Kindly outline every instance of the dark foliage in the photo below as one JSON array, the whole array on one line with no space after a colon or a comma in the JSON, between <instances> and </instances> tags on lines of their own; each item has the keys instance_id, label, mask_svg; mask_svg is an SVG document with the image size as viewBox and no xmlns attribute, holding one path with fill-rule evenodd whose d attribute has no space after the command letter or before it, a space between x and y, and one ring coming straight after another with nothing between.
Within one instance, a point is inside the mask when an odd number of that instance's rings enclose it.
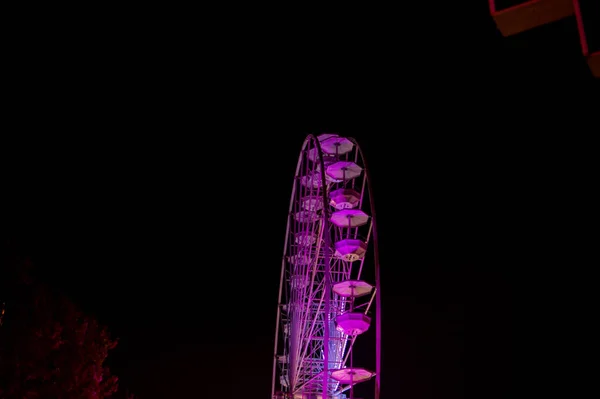
<instances>
[{"instance_id":1,"label":"dark foliage","mask_svg":"<svg viewBox=\"0 0 600 399\"><path fill-rule=\"evenodd\" d=\"M85 314L68 298L31 276L31 264L28 260L5 256L2 260L4 271L0 285L0 303L5 302L5 312L0 329L0 399L95 399L108 398L118 390L117 377L111 375L104 363L110 350L116 346L117 341L110 338L107 328L99 324L97 320Z\"/></svg>"}]
</instances>

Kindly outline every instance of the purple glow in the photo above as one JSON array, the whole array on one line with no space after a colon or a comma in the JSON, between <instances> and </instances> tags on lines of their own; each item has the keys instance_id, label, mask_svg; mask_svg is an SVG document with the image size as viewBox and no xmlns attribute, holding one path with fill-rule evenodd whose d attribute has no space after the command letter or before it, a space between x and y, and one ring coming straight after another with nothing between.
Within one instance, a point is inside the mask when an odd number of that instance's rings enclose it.
<instances>
[{"instance_id":1,"label":"purple glow","mask_svg":"<svg viewBox=\"0 0 600 399\"><path fill-rule=\"evenodd\" d=\"M321 142L321 147L322 151L328 154L342 155L347 153L351 151L354 146L352 142L346 138L342 137L332 137L327 139L326 139Z\"/></svg>"},{"instance_id":2,"label":"purple glow","mask_svg":"<svg viewBox=\"0 0 600 399\"><path fill-rule=\"evenodd\" d=\"M369 216L360 209L347 209L345 210L337 211L333 213L330 219L332 223L339 227L346 228L352 228L364 225L369 221Z\"/></svg>"},{"instance_id":3,"label":"purple glow","mask_svg":"<svg viewBox=\"0 0 600 399\"><path fill-rule=\"evenodd\" d=\"M337 294L342 297L359 297L367 294L371 292L373 288L373 286L363 281L352 280L348 280L337 283L333 286L333 291Z\"/></svg>"},{"instance_id":4,"label":"purple glow","mask_svg":"<svg viewBox=\"0 0 600 399\"><path fill-rule=\"evenodd\" d=\"M367 245L363 241L354 239L346 239L335 242L335 255L340 258L347 261L353 262L364 257L367 249Z\"/></svg>"},{"instance_id":5,"label":"purple glow","mask_svg":"<svg viewBox=\"0 0 600 399\"><path fill-rule=\"evenodd\" d=\"M316 148L312 148L314 149L309 150L307 154L309 160L313 162L318 162L318 153ZM323 154L323 160L325 165L327 165L336 161L338 159L334 156L336 155L327 154Z\"/></svg>"},{"instance_id":6,"label":"purple glow","mask_svg":"<svg viewBox=\"0 0 600 399\"><path fill-rule=\"evenodd\" d=\"M360 199L360 193L353 189L348 189L344 188L330 192L330 205L339 210L346 209L356 208L358 206Z\"/></svg>"},{"instance_id":7,"label":"purple glow","mask_svg":"<svg viewBox=\"0 0 600 399\"><path fill-rule=\"evenodd\" d=\"M318 211L323 208L323 200L321 197L317 196L307 196L302 199L302 208L309 211Z\"/></svg>"},{"instance_id":8,"label":"purple glow","mask_svg":"<svg viewBox=\"0 0 600 399\"><path fill-rule=\"evenodd\" d=\"M296 221L300 222L311 223L319 219L319 215L316 212L312 211L300 211L294 215L296 220Z\"/></svg>"},{"instance_id":9,"label":"purple glow","mask_svg":"<svg viewBox=\"0 0 600 399\"><path fill-rule=\"evenodd\" d=\"M311 232L300 232L295 235L295 242L296 244L305 245L311 245L315 243L317 239L316 234Z\"/></svg>"},{"instance_id":10,"label":"purple glow","mask_svg":"<svg viewBox=\"0 0 600 399\"><path fill-rule=\"evenodd\" d=\"M307 265L311 263L311 259L309 255L304 254L300 254L292 256L289 259L290 263L294 264L295 265L302 266Z\"/></svg>"},{"instance_id":11,"label":"purple glow","mask_svg":"<svg viewBox=\"0 0 600 399\"><path fill-rule=\"evenodd\" d=\"M343 384L352 384L369 380L375 373L362 368L345 368L332 371L331 375L333 379Z\"/></svg>"},{"instance_id":12,"label":"purple glow","mask_svg":"<svg viewBox=\"0 0 600 399\"><path fill-rule=\"evenodd\" d=\"M334 133L323 133L319 135L318 134L317 138L321 143L326 140L333 137L339 137L339 135Z\"/></svg>"},{"instance_id":13,"label":"purple glow","mask_svg":"<svg viewBox=\"0 0 600 399\"><path fill-rule=\"evenodd\" d=\"M294 289L301 289L307 286L309 281L307 277L302 275L298 275L296 276L292 276L290 283L291 288Z\"/></svg>"},{"instance_id":14,"label":"purple glow","mask_svg":"<svg viewBox=\"0 0 600 399\"><path fill-rule=\"evenodd\" d=\"M274 399L281 392L288 398L341 398L349 387L343 387L342 383L353 385L376 376L375 399L379 399L380 343L380 311L378 271L377 241L373 229L375 216L372 203L368 171L358 144L354 139L341 137L336 134L324 134L319 136L309 135L303 145L296 168L292 190L280 280L274 359L272 394ZM376 344L371 352L376 359L375 372L354 367L352 353L356 336L376 327ZM375 252L375 281L373 285L361 280L363 262L349 263L367 257L367 247L371 245L371 233ZM376 321L367 316L372 303L376 306ZM341 298L355 298L365 296L356 303ZM370 210L360 210L364 203L369 204ZM357 340L370 339L371 334ZM277 348L283 342L283 350Z\"/></svg>"},{"instance_id":15,"label":"purple glow","mask_svg":"<svg viewBox=\"0 0 600 399\"><path fill-rule=\"evenodd\" d=\"M341 181L345 181L353 179L359 176L362 171L362 167L353 162L340 161L327 166L326 174L330 177L337 180Z\"/></svg>"},{"instance_id":16,"label":"purple glow","mask_svg":"<svg viewBox=\"0 0 600 399\"><path fill-rule=\"evenodd\" d=\"M370 326L371 318L361 312L347 312L336 317L337 329L347 335L353 336L361 334L367 331Z\"/></svg>"},{"instance_id":17,"label":"purple glow","mask_svg":"<svg viewBox=\"0 0 600 399\"><path fill-rule=\"evenodd\" d=\"M302 176L300 180L302 184L303 185L310 188L318 188L322 187L322 181L321 177L319 173L311 173L311 174L304 176Z\"/></svg>"}]
</instances>

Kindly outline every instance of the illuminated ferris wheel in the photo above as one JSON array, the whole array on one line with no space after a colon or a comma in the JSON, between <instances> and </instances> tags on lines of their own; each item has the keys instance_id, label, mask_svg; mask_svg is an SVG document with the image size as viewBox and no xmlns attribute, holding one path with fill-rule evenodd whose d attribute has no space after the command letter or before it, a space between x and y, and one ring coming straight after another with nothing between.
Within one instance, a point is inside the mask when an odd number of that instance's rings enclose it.
<instances>
[{"instance_id":1,"label":"illuminated ferris wheel","mask_svg":"<svg viewBox=\"0 0 600 399\"><path fill-rule=\"evenodd\" d=\"M308 135L303 143L295 173L288 216L280 281L273 366L272 399L353 399L355 385L374 380L374 398L379 399L381 364L381 311L378 250L374 208L368 172L363 154L356 140L333 134L323 134L318 136ZM371 369L355 363L353 353L355 348L372 359Z\"/></svg>"}]
</instances>

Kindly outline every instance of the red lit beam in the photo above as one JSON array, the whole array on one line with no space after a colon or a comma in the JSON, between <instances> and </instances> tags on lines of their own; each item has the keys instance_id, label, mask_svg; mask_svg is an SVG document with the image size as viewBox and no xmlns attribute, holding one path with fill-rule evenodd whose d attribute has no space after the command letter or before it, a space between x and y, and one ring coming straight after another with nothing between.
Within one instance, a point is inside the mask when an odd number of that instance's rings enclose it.
<instances>
[{"instance_id":1,"label":"red lit beam","mask_svg":"<svg viewBox=\"0 0 600 399\"><path fill-rule=\"evenodd\" d=\"M578 0L573 0L574 12L576 17L582 51L584 57L586 57L588 65L592 73L596 78L600 78L600 51L596 51L590 54L584 25L580 5Z\"/></svg>"},{"instance_id":2,"label":"red lit beam","mask_svg":"<svg viewBox=\"0 0 600 399\"><path fill-rule=\"evenodd\" d=\"M573 15L574 11L573 0L530 0L518 5L499 10L497 10L496 4L496 0L488 0L491 15L503 36L510 36Z\"/></svg>"}]
</instances>

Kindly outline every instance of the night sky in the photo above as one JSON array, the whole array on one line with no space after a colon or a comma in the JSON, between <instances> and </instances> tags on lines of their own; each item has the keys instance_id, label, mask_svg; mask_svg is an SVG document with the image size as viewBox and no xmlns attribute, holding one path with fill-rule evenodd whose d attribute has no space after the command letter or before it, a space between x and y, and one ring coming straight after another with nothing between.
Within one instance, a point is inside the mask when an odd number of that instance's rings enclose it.
<instances>
[{"instance_id":1,"label":"night sky","mask_svg":"<svg viewBox=\"0 0 600 399\"><path fill-rule=\"evenodd\" d=\"M3 229L31 256L41 275L106 325L119 342L108 363L123 385L142 398L264 398L270 396L272 357L279 275L287 211L298 152L307 133L333 132L359 140L371 170L380 241L383 311L383 399L464 397L466 364L481 358L486 366L470 372L480 397L493 398L511 390L512 296L518 251L525 245L535 204L528 200L540 182L539 171L530 157L537 140L518 133L516 123L535 124L536 117L524 112L532 82L544 84L549 76L560 82L589 82L591 78L580 55L574 21L564 21L509 40L498 35L484 5L473 15L458 15L455 21L424 20L418 30L372 10L365 14L354 11L353 18L333 18L333 11L309 24L279 20L272 26L249 24L249 35L219 36L226 44L208 39L200 44L183 38L186 27L171 21L168 44L155 39L163 35L132 31L95 53L91 44L63 65L70 46L39 56L43 66L15 101L15 128L7 148L9 164L4 186L11 203ZM290 32L290 38L279 42L274 31ZM475 347L467 363L465 346ZM48 49L44 37L36 45Z\"/></svg>"}]
</instances>

